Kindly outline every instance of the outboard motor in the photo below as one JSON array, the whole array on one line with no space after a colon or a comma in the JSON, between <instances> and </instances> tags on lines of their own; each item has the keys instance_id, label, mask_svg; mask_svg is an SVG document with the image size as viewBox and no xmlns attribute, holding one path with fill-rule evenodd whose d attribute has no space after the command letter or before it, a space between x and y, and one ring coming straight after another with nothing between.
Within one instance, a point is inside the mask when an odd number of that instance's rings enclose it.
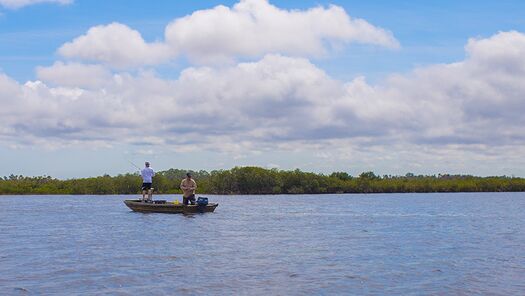
<instances>
[{"instance_id":1,"label":"outboard motor","mask_svg":"<svg viewBox=\"0 0 525 296\"><path fill-rule=\"evenodd\" d=\"M204 197L198 197L197 202L198 209L200 213L204 213L208 204L208 198Z\"/></svg>"},{"instance_id":2,"label":"outboard motor","mask_svg":"<svg viewBox=\"0 0 525 296\"><path fill-rule=\"evenodd\" d=\"M204 206L208 205L208 198L206 197L198 197L197 201L197 205L200 206Z\"/></svg>"}]
</instances>

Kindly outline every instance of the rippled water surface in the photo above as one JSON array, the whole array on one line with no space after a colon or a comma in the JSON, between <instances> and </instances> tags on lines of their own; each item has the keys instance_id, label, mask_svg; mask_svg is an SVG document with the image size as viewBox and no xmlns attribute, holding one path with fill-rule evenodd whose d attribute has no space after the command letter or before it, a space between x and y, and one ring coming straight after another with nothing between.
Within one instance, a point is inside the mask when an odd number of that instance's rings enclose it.
<instances>
[{"instance_id":1,"label":"rippled water surface","mask_svg":"<svg viewBox=\"0 0 525 296\"><path fill-rule=\"evenodd\" d=\"M484 294L523 295L525 290L525 193L471 193L464 194L316 195L276 196L209 196L211 200L220 204L215 213L193 215L145 214L131 212L122 202L123 196L0 196L0 295L78 294L153 295L226 295L330 295L334 294L417 295ZM173 199L172 195L158 198Z\"/></svg>"}]
</instances>

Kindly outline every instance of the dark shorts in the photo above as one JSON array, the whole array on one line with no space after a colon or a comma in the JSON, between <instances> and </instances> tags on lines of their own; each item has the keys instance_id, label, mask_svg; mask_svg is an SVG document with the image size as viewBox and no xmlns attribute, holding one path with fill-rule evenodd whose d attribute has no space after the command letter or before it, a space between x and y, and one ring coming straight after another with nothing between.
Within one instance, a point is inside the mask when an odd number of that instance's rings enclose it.
<instances>
[{"instance_id":1,"label":"dark shorts","mask_svg":"<svg viewBox=\"0 0 525 296\"><path fill-rule=\"evenodd\" d=\"M143 183L142 186L142 190L148 190L152 188L152 183Z\"/></svg>"},{"instance_id":2,"label":"dark shorts","mask_svg":"<svg viewBox=\"0 0 525 296\"><path fill-rule=\"evenodd\" d=\"M196 200L195 198L195 194L193 194L188 197L183 197L183 203L184 205L188 205L188 201L189 202L193 205L194 205Z\"/></svg>"}]
</instances>

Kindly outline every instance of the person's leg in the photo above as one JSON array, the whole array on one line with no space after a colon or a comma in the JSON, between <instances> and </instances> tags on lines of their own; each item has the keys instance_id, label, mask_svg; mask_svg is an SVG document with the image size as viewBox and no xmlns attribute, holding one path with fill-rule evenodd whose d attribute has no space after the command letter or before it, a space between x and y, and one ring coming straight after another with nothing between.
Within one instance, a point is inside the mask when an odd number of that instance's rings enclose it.
<instances>
[{"instance_id":1,"label":"person's leg","mask_svg":"<svg viewBox=\"0 0 525 296\"><path fill-rule=\"evenodd\" d=\"M151 200L151 196L150 192L152 188L151 185L151 183L143 183L142 188L142 199L143 201L147 201Z\"/></svg>"},{"instance_id":2,"label":"person's leg","mask_svg":"<svg viewBox=\"0 0 525 296\"><path fill-rule=\"evenodd\" d=\"M153 188L149 188L151 189L148 189L148 200L152 201Z\"/></svg>"},{"instance_id":3,"label":"person's leg","mask_svg":"<svg viewBox=\"0 0 525 296\"><path fill-rule=\"evenodd\" d=\"M188 198L183 196L183 205L188 205Z\"/></svg>"},{"instance_id":4,"label":"person's leg","mask_svg":"<svg viewBox=\"0 0 525 296\"><path fill-rule=\"evenodd\" d=\"M195 194L192 194L189 198L191 205L195 205L196 201L195 196Z\"/></svg>"},{"instance_id":5,"label":"person's leg","mask_svg":"<svg viewBox=\"0 0 525 296\"><path fill-rule=\"evenodd\" d=\"M146 196L147 192L145 187L143 184L142 189L142 201L145 201L146 200Z\"/></svg>"}]
</instances>

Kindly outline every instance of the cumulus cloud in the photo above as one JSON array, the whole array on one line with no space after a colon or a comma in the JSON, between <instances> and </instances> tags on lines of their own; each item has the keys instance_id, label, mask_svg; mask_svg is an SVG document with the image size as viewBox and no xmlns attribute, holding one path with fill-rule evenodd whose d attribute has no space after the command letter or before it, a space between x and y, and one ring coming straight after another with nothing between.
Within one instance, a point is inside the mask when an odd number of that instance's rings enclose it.
<instances>
[{"instance_id":1,"label":"cumulus cloud","mask_svg":"<svg viewBox=\"0 0 525 296\"><path fill-rule=\"evenodd\" d=\"M222 139L260 141L278 139L299 138L301 134L293 134L296 125L308 126L329 124L330 120L321 112L313 112L319 104L327 96L338 96L342 89L322 71L305 59L290 58L277 55L269 55L258 62L241 64L225 68L198 67L185 69L176 81L164 80L149 72L144 72L137 76L123 73L115 74L100 88L73 87L75 80L85 84L81 79L94 70L91 66L56 64L49 68L40 69L39 76L53 82L62 81L70 86L51 86L39 81L19 85L5 77L11 91L4 97L16 97L16 104L11 104L11 114L17 114L3 124L11 128L13 134L23 134L31 138L46 138L67 143L72 140L84 141L128 141L139 144L146 143L176 145L199 142L213 142Z\"/></svg>"},{"instance_id":2,"label":"cumulus cloud","mask_svg":"<svg viewBox=\"0 0 525 296\"><path fill-rule=\"evenodd\" d=\"M478 143L494 145L525 142L525 132L519 127L525 124L525 119L522 115L525 110L525 84L521 83L525 77L525 63L521 57L525 52L525 35L518 32L503 32L486 39L471 39L466 46L467 56L466 60L455 64L437 65L417 70L409 77L394 77L389 81L388 89L378 93L399 103L408 119L412 118L413 128L420 131L412 135L415 141L438 143Z\"/></svg>"},{"instance_id":3,"label":"cumulus cloud","mask_svg":"<svg viewBox=\"0 0 525 296\"><path fill-rule=\"evenodd\" d=\"M69 4L73 2L73 0L0 0L0 6L2 6L11 9L17 9L23 7L40 3L54 3L63 4L61 5Z\"/></svg>"},{"instance_id":4,"label":"cumulus cloud","mask_svg":"<svg viewBox=\"0 0 525 296\"><path fill-rule=\"evenodd\" d=\"M525 35L518 32L501 32L489 38L470 40L466 47L467 57L461 62L420 68L407 75L394 75L379 85L370 85L362 76L347 83L335 80L306 59L273 54L256 61L221 67L192 67L185 69L176 80L162 79L153 72L141 72L132 75L124 72L108 75L102 87L95 83L82 86L84 77L101 69L83 65L58 63L39 72L42 82L31 82L21 85L4 75L0 76L1 130L0 141L7 143L50 143L67 145L71 143L121 143L173 147L195 147L228 151L243 151L271 149L294 149L298 146L319 149L336 145L351 147L354 154L392 149L409 156L411 152L402 149L426 149L433 152L438 147L446 147L446 151L461 151L467 149L476 153L497 153L501 147L515 151L525 146L525 119L522 115L525 110L525 63L521 57L525 52Z\"/></svg>"},{"instance_id":5,"label":"cumulus cloud","mask_svg":"<svg viewBox=\"0 0 525 296\"><path fill-rule=\"evenodd\" d=\"M0 99L4 99L6 103L8 101L10 97L16 97L18 96L14 94L17 94L19 90L18 84L17 82L6 75L2 73L0 73Z\"/></svg>"},{"instance_id":6,"label":"cumulus cloud","mask_svg":"<svg viewBox=\"0 0 525 296\"><path fill-rule=\"evenodd\" d=\"M71 63L55 62L52 66L46 67L37 67L36 72L39 79L51 85L58 86L76 88L74 87L83 88L101 88L107 83L111 81L112 75L108 69L100 65L89 65L77 63Z\"/></svg>"},{"instance_id":7,"label":"cumulus cloud","mask_svg":"<svg viewBox=\"0 0 525 296\"><path fill-rule=\"evenodd\" d=\"M60 55L66 58L101 62L116 67L130 67L144 65L156 64L168 59L172 54L168 48L162 43L146 43L139 32L119 23L112 23L108 25L95 26L89 29L87 33L61 46L58 51Z\"/></svg>"},{"instance_id":8,"label":"cumulus cloud","mask_svg":"<svg viewBox=\"0 0 525 296\"><path fill-rule=\"evenodd\" d=\"M177 56L183 56L199 64L215 64L240 58L259 58L267 54L280 54L307 57L324 55L334 47L340 47L350 43L362 43L395 48L400 45L391 32L373 25L362 19L353 19L340 6L317 7L306 10L285 10L272 5L266 0L242 0L231 8L221 5L211 9L197 11L190 15L173 21L165 28L165 42L146 43L140 33L122 24L116 23L91 28L87 33L63 45L57 52L65 58L100 62L117 67L131 67L161 63Z\"/></svg>"},{"instance_id":9,"label":"cumulus cloud","mask_svg":"<svg viewBox=\"0 0 525 296\"><path fill-rule=\"evenodd\" d=\"M306 10L284 10L272 5L266 0L242 0L231 8L222 5L211 9L198 11L186 17L174 20L166 28L166 42L172 47L183 53L192 60L203 63L232 59L236 57L257 57L269 53L278 53L297 56L321 56L332 46L354 42L379 45L394 48L400 45L390 32L374 26L362 19L352 19L343 8L333 5L327 8L317 7Z\"/></svg>"}]
</instances>

